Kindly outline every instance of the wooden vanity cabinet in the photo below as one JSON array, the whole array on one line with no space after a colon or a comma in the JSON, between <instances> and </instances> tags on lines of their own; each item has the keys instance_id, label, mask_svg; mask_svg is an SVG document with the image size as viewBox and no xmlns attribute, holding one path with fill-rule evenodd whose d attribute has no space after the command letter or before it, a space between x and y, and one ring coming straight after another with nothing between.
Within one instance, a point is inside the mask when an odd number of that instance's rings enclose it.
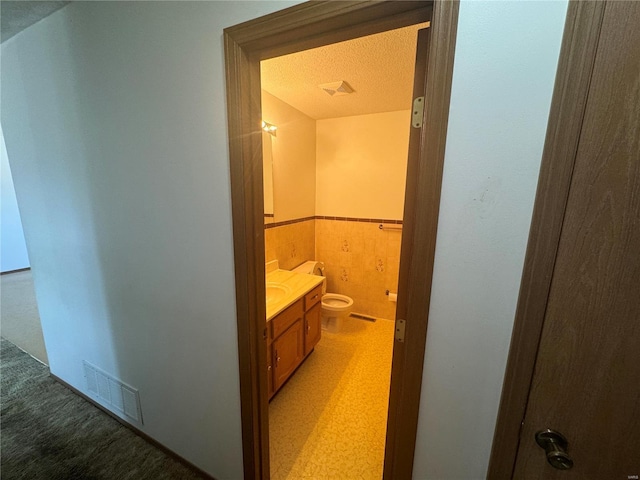
<instances>
[{"instance_id":1,"label":"wooden vanity cabinet","mask_svg":"<svg viewBox=\"0 0 640 480\"><path fill-rule=\"evenodd\" d=\"M268 393L270 399L293 373L320 340L321 334L321 285L310 291L281 313L274 317L267 325L267 358L268 380Z\"/></svg>"},{"instance_id":2,"label":"wooden vanity cabinet","mask_svg":"<svg viewBox=\"0 0 640 480\"><path fill-rule=\"evenodd\" d=\"M269 337L267 345L267 368L268 376L267 374L268 388L268 395L270 399L274 392L273 374L272 347L271 339Z\"/></svg>"},{"instance_id":3,"label":"wooden vanity cabinet","mask_svg":"<svg viewBox=\"0 0 640 480\"><path fill-rule=\"evenodd\" d=\"M305 333L304 348L305 356L309 354L320 340L321 336L321 284L305 296Z\"/></svg>"},{"instance_id":4,"label":"wooden vanity cabinet","mask_svg":"<svg viewBox=\"0 0 640 480\"><path fill-rule=\"evenodd\" d=\"M303 360L304 356L304 333L302 320L300 317L288 330L275 340L272 345L273 353L274 375L274 390L277 391L291 375Z\"/></svg>"},{"instance_id":5,"label":"wooden vanity cabinet","mask_svg":"<svg viewBox=\"0 0 640 480\"><path fill-rule=\"evenodd\" d=\"M304 301L300 299L272 319L268 325L268 341L272 339L268 351L269 357L267 363L271 362L272 368L270 374L272 387L270 395L276 392L294 371L304 357L304 332L303 328L304 310Z\"/></svg>"},{"instance_id":6,"label":"wooden vanity cabinet","mask_svg":"<svg viewBox=\"0 0 640 480\"><path fill-rule=\"evenodd\" d=\"M305 356L308 355L319 341L321 337L321 304L317 304L305 313L305 329L304 350Z\"/></svg>"}]
</instances>

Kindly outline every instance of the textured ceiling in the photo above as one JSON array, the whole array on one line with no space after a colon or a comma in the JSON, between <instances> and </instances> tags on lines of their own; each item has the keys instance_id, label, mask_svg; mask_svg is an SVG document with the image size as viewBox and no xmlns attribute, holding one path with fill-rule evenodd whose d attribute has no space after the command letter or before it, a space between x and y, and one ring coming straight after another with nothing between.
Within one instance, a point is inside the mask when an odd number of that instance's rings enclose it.
<instances>
[{"instance_id":1,"label":"textured ceiling","mask_svg":"<svg viewBox=\"0 0 640 480\"><path fill-rule=\"evenodd\" d=\"M428 23L408 27L266 60L261 62L262 88L268 92L314 119L322 119L411 109L417 30L426 27ZM345 80L354 90L353 94L331 97L317 85Z\"/></svg>"},{"instance_id":2,"label":"textured ceiling","mask_svg":"<svg viewBox=\"0 0 640 480\"><path fill-rule=\"evenodd\" d=\"M3 42L28 27L51 14L71 2L65 1L8 1L2 0L0 3L0 21L1 41Z\"/></svg>"}]
</instances>

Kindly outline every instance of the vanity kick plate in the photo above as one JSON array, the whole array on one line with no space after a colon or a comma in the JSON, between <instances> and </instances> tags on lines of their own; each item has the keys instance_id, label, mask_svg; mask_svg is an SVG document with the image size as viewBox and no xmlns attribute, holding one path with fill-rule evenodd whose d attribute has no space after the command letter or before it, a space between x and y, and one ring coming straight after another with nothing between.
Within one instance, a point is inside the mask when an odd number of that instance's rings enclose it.
<instances>
[{"instance_id":1,"label":"vanity kick plate","mask_svg":"<svg viewBox=\"0 0 640 480\"><path fill-rule=\"evenodd\" d=\"M404 342L405 332L405 327L406 321L402 319L397 319L395 323L395 339L400 342L402 343Z\"/></svg>"}]
</instances>

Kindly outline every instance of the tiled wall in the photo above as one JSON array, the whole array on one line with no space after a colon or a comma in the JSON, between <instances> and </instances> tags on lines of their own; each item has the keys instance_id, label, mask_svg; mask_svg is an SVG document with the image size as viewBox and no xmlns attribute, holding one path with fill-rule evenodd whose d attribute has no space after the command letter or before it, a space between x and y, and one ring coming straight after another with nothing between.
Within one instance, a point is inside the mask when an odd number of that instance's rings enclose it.
<instances>
[{"instance_id":1,"label":"tiled wall","mask_svg":"<svg viewBox=\"0 0 640 480\"><path fill-rule=\"evenodd\" d=\"M322 219L311 219L274 227L265 228L265 249L266 261L278 260L281 269L289 270L308 260L317 260L325 263L325 274L327 278L327 291L346 295L354 299L354 312L370 315L378 318L395 319L396 303L388 300L386 290L397 293L401 239L401 231L379 229L379 222L369 222Z\"/></svg>"},{"instance_id":2,"label":"tiled wall","mask_svg":"<svg viewBox=\"0 0 640 480\"><path fill-rule=\"evenodd\" d=\"M389 301L385 291L397 292L401 239L401 230L381 230L378 223L355 221L316 219L315 236L316 242L315 259L325 263L325 274L327 278L327 291L347 295L354 300L354 312L361 313L381 318L395 319L396 303Z\"/></svg>"},{"instance_id":3,"label":"tiled wall","mask_svg":"<svg viewBox=\"0 0 640 480\"><path fill-rule=\"evenodd\" d=\"M279 268L286 270L291 270L305 261L315 259L315 220L312 218L304 221L272 227L265 228L265 258L267 262L278 259L279 263Z\"/></svg>"}]
</instances>

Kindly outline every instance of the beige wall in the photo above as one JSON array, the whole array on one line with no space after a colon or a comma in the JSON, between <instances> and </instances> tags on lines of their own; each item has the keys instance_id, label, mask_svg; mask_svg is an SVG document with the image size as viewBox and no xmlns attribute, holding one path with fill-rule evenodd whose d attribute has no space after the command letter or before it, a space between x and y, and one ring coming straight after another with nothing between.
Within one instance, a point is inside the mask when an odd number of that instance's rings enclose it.
<instances>
[{"instance_id":1,"label":"beige wall","mask_svg":"<svg viewBox=\"0 0 640 480\"><path fill-rule=\"evenodd\" d=\"M317 120L316 173L316 215L367 218L402 219L403 212L410 119L410 111L401 111L321 120Z\"/></svg>"},{"instance_id":2,"label":"beige wall","mask_svg":"<svg viewBox=\"0 0 640 480\"><path fill-rule=\"evenodd\" d=\"M272 138L273 179L274 185L274 221L277 222L313 216L315 212L316 178L315 152L316 148L316 122L312 119L289 105L263 90L262 95L262 107L264 120L277 126L277 135Z\"/></svg>"}]
</instances>

